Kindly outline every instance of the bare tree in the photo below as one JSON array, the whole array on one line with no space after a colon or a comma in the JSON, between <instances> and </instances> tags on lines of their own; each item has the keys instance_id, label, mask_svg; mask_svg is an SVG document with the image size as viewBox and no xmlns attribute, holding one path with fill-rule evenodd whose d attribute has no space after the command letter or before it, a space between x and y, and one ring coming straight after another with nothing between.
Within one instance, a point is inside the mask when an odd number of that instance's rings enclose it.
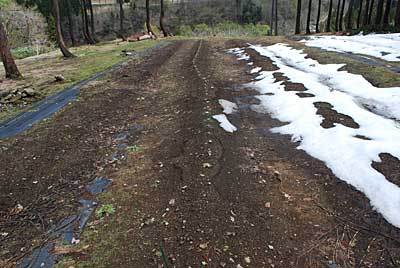
<instances>
[{"instance_id":1,"label":"bare tree","mask_svg":"<svg viewBox=\"0 0 400 268\"><path fill-rule=\"evenodd\" d=\"M242 4L241 0L236 0L236 18L238 23L242 23Z\"/></svg>"},{"instance_id":2,"label":"bare tree","mask_svg":"<svg viewBox=\"0 0 400 268\"><path fill-rule=\"evenodd\" d=\"M347 14L347 17L346 30L351 30L353 25L353 14L354 0L350 0Z\"/></svg>"},{"instance_id":3,"label":"bare tree","mask_svg":"<svg viewBox=\"0 0 400 268\"><path fill-rule=\"evenodd\" d=\"M94 14L92 2L92 0L86 0L88 1L87 3L89 8L90 14L90 19L91 31L92 37L95 36Z\"/></svg>"},{"instance_id":4,"label":"bare tree","mask_svg":"<svg viewBox=\"0 0 400 268\"><path fill-rule=\"evenodd\" d=\"M386 28L389 24L389 19L390 11L392 3L392 0L387 0L386 3L386 5L384 13L383 22L383 24Z\"/></svg>"},{"instance_id":5,"label":"bare tree","mask_svg":"<svg viewBox=\"0 0 400 268\"><path fill-rule=\"evenodd\" d=\"M359 5L357 20L357 29L360 28L361 18L363 4L363 0L360 0Z\"/></svg>"},{"instance_id":6,"label":"bare tree","mask_svg":"<svg viewBox=\"0 0 400 268\"><path fill-rule=\"evenodd\" d=\"M89 26L87 10L87 4L86 0L81 0L81 7L82 25L82 29L85 40L88 44L95 44L95 42L91 35L89 30Z\"/></svg>"},{"instance_id":7,"label":"bare tree","mask_svg":"<svg viewBox=\"0 0 400 268\"><path fill-rule=\"evenodd\" d=\"M3 23L0 20L0 57L2 60L4 68L5 68L6 78L15 79L21 78L22 76L18 69L10 51L7 34Z\"/></svg>"},{"instance_id":8,"label":"bare tree","mask_svg":"<svg viewBox=\"0 0 400 268\"><path fill-rule=\"evenodd\" d=\"M278 0L275 0L275 35L278 35Z\"/></svg>"},{"instance_id":9,"label":"bare tree","mask_svg":"<svg viewBox=\"0 0 400 268\"><path fill-rule=\"evenodd\" d=\"M369 10L370 0L366 0L365 9L363 19L363 26L366 26L368 23Z\"/></svg>"},{"instance_id":10,"label":"bare tree","mask_svg":"<svg viewBox=\"0 0 400 268\"><path fill-rule=\"evenodd\" d=\"M335 26L335 31L339 31L339 18L340 14L341 0L338 0L336 11Z\"/></svg>"},{"instance_id":11,"label":"bare tree","mask_svg":"<svg viewBox=\"0 0 400 268\"><path fill-rule=\"evenodd\" d=\"M160 0L160 27L162 32L165 38L166 37L168 36L168 33L165 28L164 23L165 12L164 9L164 0Z\"/></svg>"},{"instance_id":12,"label":"bare tree","mask_svg":"<svg viewBox=\"0 0 400 268\"><path fill-rule=\"evenodd\" d=\"M342 31L343 29L343 20L345 5L345 1L347 0L342 0L342 5L340 14L339 23L339 31Z\"/></svg>"},{"instance_id":13,"label":"bare tree","mask_svg":"<svg viewBox=\"0 0 400 268\"><path fill-rule=\"evenodd\" d=\"M300 28L301 18L301 0L297 0L297 4L296 21L295 30L295 34L300 34L301 30Z\"/></svg>"},{"instance_id":14,"label":"bare tree","mask_svg":"<svg viewBox=\"0 0 400 268\"><path fill-rule=\"evenodd\" d=\"M368 14L369 12L368 19L368 25L370 25L372 21L372 17L374 5L374 0L371 0L371 4L370 5L369 10Z\"/></svg>"},{"instance_id":15,"label":"bare tree","mask_svg":"<svg viewBox=\"0 0 400 268\"><path fill-rule=\"evenodd\" d=\"M396 27L400 28L400 0L398 0L397 3L396 10L395 21L395 25Z\"/></svg>"},{"instance_id":16,"label":"bare tree","mask_svg":"<svg viewBox=\"0 0 400 268\"><path fill-rule=\"evenodd\" d=\"M150 9L150 5L149 0L146 0L146 24L147 32L150 34L155 35L153 36L157 37L153 31L151 26Z\"/></svg>"},{"instance_id":17,"label":"bare tree","mask_svg":"<svg viewBox=\"0 0 400 268\"><path fill-rule=\"evenodd\" d=\"M332 13L333 4L333 0L330 0L329 3L329 7L327 20L325 30L326 32L330 32L331 19Z\"/></svg>"},{"instance_id":18,"label":"bare tree","mask_svg":"<svg viewBox=\"0 0 400 268\"><path fill-rule=\"evenodd\" d=\"M77 43L75 38L74 29L74 21L72 17L72 9L70 1L66 1L67 7L67 13L68 23L69 33L71 41L72 46L76 46Z\"/></svg>"},{"instance_id":19,"label":"bare tree","mask_svg":"<svg viewBox=\"0 0 400 268\"><path fill-rule=\"evenodd\" d=\"M272 0L271 3L271 10L270 25L270 31L269 33L271 37L273 35L274 21L275 5L275 0Z\"/></svg>"},{"instance_id":20,"label":"bare tree","mask_svg":"<svg viewBox=\"0 0 400 268\"><path fill-rule=\"evenodd\" d=\"M318 8L317 13L316 28L316 32L318 33L320 32L319 25L320 21L321 7L322 1L320 0L318 0Z\"/></svg>"},{"instance_id":21,"label":"bare tree","mask_svg":"<svg viewBox=\"0 0 400 268\"><path fill-rule=\"evenodd\" d=\"M120 39L121 37L123 41L127 41L127 39L125 35L124 25L124 21L125 17L123 6L123 0L118 0L119 7L120 19L120 26L119 33Z\"/></svg>"},{"instance_id":22,"label":"bare tree","mask_svg":"<svg viewBox=\"0 0 400 268\"><path fill-rule=\"evenodd\" d=\"M311 33L310 26L311 13L312 5L312 0L309 0L308 7L307 21L306 24L306 33L309 34Z\"/></svg>"},{"instance_id":23,"label":"bare tree","mask_svg":"<svg viewBox=\"0 0 400 268\"><path fill-rule=\"evenodd\" d=\"M375 21L375 25L380 25L382 21L383 10L384 0L378 0L376 14Z\"/></svg>"},{"instance_id":24,"label":"bare tree","mask_svg":"<svg viewBox=\"0 0 400 268\"><path fill-rule=\"evenodd\" d=\"M53 10L53 14L55 22L55 24L56 36L59 47L64 57L74 57L74 55L70 52L66 46L62 35L61 24L60 15L59 4L58 0L52 0Z\"/></svg>"}]
</instances>

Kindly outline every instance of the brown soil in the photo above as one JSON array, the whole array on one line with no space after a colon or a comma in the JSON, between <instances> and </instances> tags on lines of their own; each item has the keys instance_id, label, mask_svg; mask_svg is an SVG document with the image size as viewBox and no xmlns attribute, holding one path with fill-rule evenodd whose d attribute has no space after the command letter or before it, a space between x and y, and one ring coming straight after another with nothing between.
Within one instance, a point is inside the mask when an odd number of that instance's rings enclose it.
<instances>
[{"instance_id":1,"label":"brown soil","mask_svg":"<svg viewBox=\"0 0 400 268\"><path fill-rule=\"evenodd\" d=\"M314 105L318 110L317 109L317 114L322 116L324 118L322 123L320 124L324 128L331 128L335 127L335 124L341 124L348 127L357 129L358 127L359 129L359 124L355 122L353 118L347 115L340 113L333 109L333 107L331 104L323 102L315 102Z\"/></svg>"},{"instance_id":2,"label":"brown soil","mask_svg":"<svg viewBox=\"0 0 400 268\"><path fill-rule=\"evenodd\" d=\"M237 86L251 81L254 77L248 73L251 67L226 53L226 49L246 45L244 40L215 40L211 41L183 41L156 52L140 65L132 63L112 75L109 80L83 92L79 102L75 102L52 118L19 137L0 143L2 149L0 181L7 187L1 188L1 228L10 233L1 244L2 260L20 255L20 247L30 248L51 223L76 208L75 200L79 195L81 186L96 175L113 178L113 185L101 198L101 202L113 204L116 209L115 214L105 218L93 220L82 238L79 254L57 253L72 257L63 262L61 267L168 267L205 267L398 267L400 263L400 231L385 221L369 204L365 196L334 176L323 163L298 150L288 137L269 132L271 128L282 124L268 115L254 112L252 106L258 103L253 90ZM128 129L132 124L141 124L145 128L137 140L126 140L127 145L136 145L139 150L127 153L127 158L108 164L109 157L114 151L115 135ZM232 134L223 131L210 116L222 112L217 99L225 99L239 103L239 112L227 117L239 130ZM381 170L394 171L393 162L384 159ZM19 203L26 208L15 216L10 212Z\"/></svg>"}]
</instances>

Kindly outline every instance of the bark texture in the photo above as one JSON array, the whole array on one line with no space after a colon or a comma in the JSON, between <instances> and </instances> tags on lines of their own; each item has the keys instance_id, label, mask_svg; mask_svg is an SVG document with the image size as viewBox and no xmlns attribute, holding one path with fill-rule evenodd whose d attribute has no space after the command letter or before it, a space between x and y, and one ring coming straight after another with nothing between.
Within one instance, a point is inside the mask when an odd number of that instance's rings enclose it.
<instances>
[{"instance_id":1,"label":"bark texture","mask_svg":"<svg viewBox=\"0 0 400 268\"><path fill-rule=\"evenodd\" d=\"M60 16L59 4L58 0L52 0L53 10L53 14L55 22L56 36L59 47L64 57L74 57L74 56L68 49L65 44L62 34Z\"/></svg>"},{"instance_id":2,"label":"bark texture","mask_svg":"<svg viewBox=\"0 0 400 268\"><path fill-rule=\"evenodd\" d=\"M4 24L0 21L0 57L2 60L5 69L6 77L6 78L15 79L22 77L20 72L19 71L10 51L8 43L8 39Z\"/></svg>"}]
</instances>

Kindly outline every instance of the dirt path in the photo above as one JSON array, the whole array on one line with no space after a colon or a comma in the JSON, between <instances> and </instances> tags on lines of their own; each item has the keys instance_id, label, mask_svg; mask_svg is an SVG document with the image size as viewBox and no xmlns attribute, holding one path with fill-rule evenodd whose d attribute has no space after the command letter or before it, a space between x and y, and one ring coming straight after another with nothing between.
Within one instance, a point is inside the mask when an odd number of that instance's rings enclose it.
<instances>
[{"instance_id":1,"label":"dirt path","mask_svg":"<svg viewBox=\"0 0 400 268\"><path fill-rule=\"evenodd\" d=\"M131 64L116 73L108 80L82 92L80 100L46 122L15 139L0 143L2 168L0 174L1 186L1 231L11 234L3 238L1 250L2 259L11 258L23 247L29 248L52 223L70 213L76 207L73 201L82 191L82 187L96 175L113 178L113 185L99 197L101 204L110 204L117 210L113 215L93 218L77 246L56 248L55 254L65 257L59 267L311 267L398 267L400 260L400 232L372 210L364 196L336 178L322 163L296 149L290 138L270 133L269 128L282 124L264 114L253 111L249 105L257 103L252 90L239 86L255 78L248 73L250 67L226 53L226 49L245 45L245 40L215 41L182 41L156 52L140 65ZM234 101L239 104L239 112L228 117L239 130L232 134L223 131L210 116L222 112L217 99ZM127 133L133 126L143 126L141 133L132 135L117 135ZM255 61L263 62L263 68L272 68L272 64L253 55ZM13 208L20 203L25 209L17 214ZM121 157L108 158L117 152ZM291 85L295 89L301 89L301 85Z\"/></svg>"}]
</instances>

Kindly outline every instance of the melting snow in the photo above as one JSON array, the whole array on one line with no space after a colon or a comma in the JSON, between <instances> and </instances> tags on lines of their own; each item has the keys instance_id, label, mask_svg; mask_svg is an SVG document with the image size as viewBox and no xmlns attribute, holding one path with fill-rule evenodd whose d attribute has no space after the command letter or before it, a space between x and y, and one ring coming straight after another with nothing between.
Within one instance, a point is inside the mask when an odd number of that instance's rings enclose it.
<instances>
[{"instance_id":1,"label":"melting snow","mask_svg":"<svg viewBox=\"0 0 400 268\"><path fill-rule=\"evenodd\" d=\"M219 99L219 104L222 106L223 110L224 108L223 113L227 114L231 114L237 111L238 108L236 104L232 102L223 99Z\"/></svg>"},{"instance_id":2,"label":"melting snow","mask_svg":"<svg viewBox=\"0 0 400 268\"><path fill-rule=\"evenodd\" d=\"M384 175L371 167L372 161L380 162L379 153L388 153L400 159L400 128L399 123L380 115L391 116L400 118L399 102L400 88L375 88L361 76L337 70L344 65L326 64L320 64L314 60L305 58L306 54L299 50L293 49L283 44L277 44L269 47L249 46L260 54L272 60L279 70L275 71L261 71L257 81L250 84L262 94L269 93L273 94L256 96L262 103L253 107L256 111L269 113L275 118L288 124L281 127L273 128L273 132L291 135L293 141L300 142L298 148L303 150L312 156L325 162L337 177L352 185L368 197L373 207L384 216L386 220L400 229L400 188L386 179ZM337 112L350 116L361 126L357 129L347 127L335 123L335 127L326 129L319 126L324 117L316 114L315 102L323 102L330 103ZM276 81L273 75L276 71L282 73L292 82L303 84L307 89L307 93L312 93L316 97L302 98L292 91L285 91L285 86L280 82ZM375 113L363 107L360 103L367 104L374 106ZM368 137L372 140L358 139L357 135Z\"/></svg>"},{"instance_id":3,"label":"melting snow","mask_svg":"<svg viewBox=\"0 0 400 268\"><path fill-rule=\"evenodd\" d=\"M230 123L225 114L220 114L218 115L214 115L213 118L219 122L221 127L226 131L232 133L236 131L237 131L237 129L234 125Z\"/></svg>"},{"instance_id":4,"label":"melting snow","mask_svg":"<svg viewBox=\"0 0 400 268\"><path fill-rule=\"evenodd\" d=\"M400 33L394 34L372 34L366 35L344 36L313 36L306 40L302 40L303 43L308 46L321 48L328 51L345 52L349 52L357 54L362 54L380 58L387 61L400 61Z\"/></svg>"}]
</instances>

